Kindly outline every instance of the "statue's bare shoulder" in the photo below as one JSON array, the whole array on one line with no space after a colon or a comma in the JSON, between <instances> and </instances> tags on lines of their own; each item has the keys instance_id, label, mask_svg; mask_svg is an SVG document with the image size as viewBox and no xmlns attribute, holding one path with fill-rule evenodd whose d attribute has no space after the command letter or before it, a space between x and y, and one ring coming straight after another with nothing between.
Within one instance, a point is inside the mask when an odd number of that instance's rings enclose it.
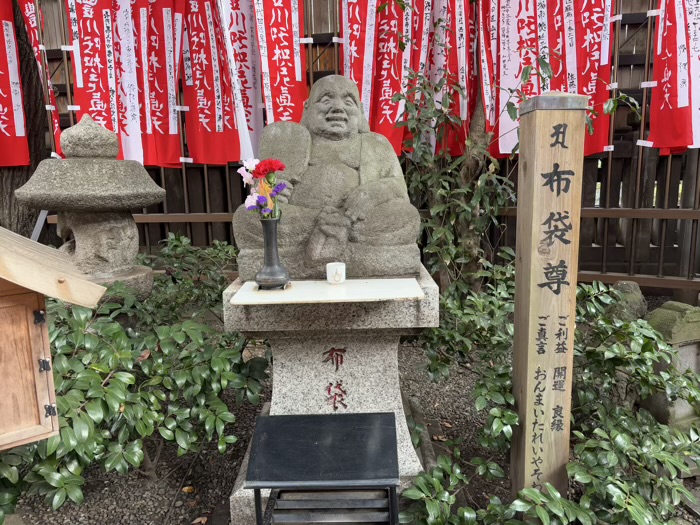
<instances>
[{"instance_id":1,"label":"statue's bare shoulder","mask_svg":"<svg viewBox=\"0 0 700 525\"><path fill-rule=\"evenodd\" d=\"M291 181L298 180L308 165L311 146L311 136L307 128L303 125L291 122L275 122L265 127L262 134L260 144L260 159L267 159L272 158L282 161L286 166L284 173L284 179Z\"/></svg>"}]
</instances>

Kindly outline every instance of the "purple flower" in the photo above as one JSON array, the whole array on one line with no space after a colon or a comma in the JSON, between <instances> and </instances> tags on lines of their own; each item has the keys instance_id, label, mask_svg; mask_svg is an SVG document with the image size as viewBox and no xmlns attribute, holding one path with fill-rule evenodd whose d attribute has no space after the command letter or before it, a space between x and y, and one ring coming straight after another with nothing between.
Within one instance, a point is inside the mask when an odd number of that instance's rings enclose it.
<instances>
[{"instance_id":1,"label":"purple flower","mask_svg":"<svg viewBox=\"0 0 700 525\"><path fill-rule=\"evenodd\" d=\"M257 198L257 204L262 207L267 205L267 199L265 196L259 195Z\"/></svg>"},{"instance_id":2,"label":"purple flower","mask_svg":"<svg viewBox=\"0 0 700 525\"><path fill-rule=\"evenodd\" d=\"M282 182L278 184L277 184L271 192L271 197L276 197L287 187L286 183Z\"/></svg>"},{"instance_id":3,"label":"purple flower","mask_svg":"<svg viewBox=\"0 0 700 525\"><path fill-rule=\"evenodd\" d=\"M271 214L273 210L270 208L263 208L261 211L262 214L264 215Z\"/></svg>"},{"instance_id":4,"label":"purple flower","mask_svg":"<svg viewBox=\"0 0 700 525\"><path fill-rule=\"evenodd\" d=\"M256 205L254 206L249 206L245 208L249 211L256 211L258 210L258 206Z\"/></svg>"}]
</instances>

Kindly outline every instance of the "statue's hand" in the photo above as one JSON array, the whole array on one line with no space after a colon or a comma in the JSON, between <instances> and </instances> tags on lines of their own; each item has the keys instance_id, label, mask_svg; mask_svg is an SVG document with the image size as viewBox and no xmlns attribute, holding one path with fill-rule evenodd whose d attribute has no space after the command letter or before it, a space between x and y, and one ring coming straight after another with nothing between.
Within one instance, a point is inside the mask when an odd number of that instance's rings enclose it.
<instances>
[{"instance_id":1,"label":"statue's hand","mask_svg":"<svg viewBox=\"0 0 700 525\"><path fill-rule=\"evenodd\" d=\"M353 221L364 220L371 209L385 202L398 197L396 185L392 179L383 179L378 181L373 181L359 186L349 193L345 201L345 215Z\"/></svg>"},{"instance_id":2,"label":"statue's hand","mask_svg":"<svg viewBox=\"0 0 700 525\"><path fill-rule=\"evenodd\" d=\"M277 201L280 203L288 204L294 187L291 183L285 180L277 179L277 184L281 183L285 183L286 185L285 189L280 192L277 197Z\"/></svg>"},{"instance_id":3,"label":"statue's hand","mask_svg":"<svg viewBox=\"0 0 700 525\"><path fill-rule=\"evenodd\" d=\"M348 231L351 226L351 220L339 210L331 207L325 207L318 216L317 223L317 228L326 235L341 240L347 239L347 235Z\"/></svg>"},{"instance_id":4,"label":"statue's hand","mask_svg":"<svg viewBox=\"0 0 700 525\"><path fill-rule=\"evenodd\" d=\"M350 219L343 214L342 211L331 207L325 207L318 216L315 228L310 237L306 248L307 258L315 264L324 261L328 262L340 259L344 256L351 224Z\"/></svg>"}]
</instances>

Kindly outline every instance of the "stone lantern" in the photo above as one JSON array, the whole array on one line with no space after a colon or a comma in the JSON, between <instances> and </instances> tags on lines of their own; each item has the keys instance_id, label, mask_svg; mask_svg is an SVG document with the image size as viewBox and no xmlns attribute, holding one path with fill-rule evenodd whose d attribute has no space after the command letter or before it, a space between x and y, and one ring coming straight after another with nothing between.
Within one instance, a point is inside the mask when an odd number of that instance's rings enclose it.
<instances>
[{"instance_id":1,"label":"stone lantern","mask_svg":"<svg viewBox=\"0 0 700 525\"><path fill-rule=\"evenodd\" d=\"M144 207L161 202L165 196L165 190L155 184L142 165L137 161L115 159L119 152L118 136L96 123L86 113L78 124L64 131L60 140L66 160L47 159L41 162L30 180L15 192L18 201L27 206L57 211L58 234L65 242L60 249L67 253L76 267L87 274L92 281L99 284L108 284L119 281L136 290L140 298L148 297L152 288L153 276L150 268L134 265L139 247L138 230L130 209Z\"/></svg>"}]
</instances>

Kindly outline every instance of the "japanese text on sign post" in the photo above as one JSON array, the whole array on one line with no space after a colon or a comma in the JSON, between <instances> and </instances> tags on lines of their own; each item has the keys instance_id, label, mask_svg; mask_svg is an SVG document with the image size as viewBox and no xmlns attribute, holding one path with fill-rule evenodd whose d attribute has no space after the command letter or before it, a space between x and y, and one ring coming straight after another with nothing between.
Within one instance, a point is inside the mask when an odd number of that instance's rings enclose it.
<instances>
[{"instance_id":1,"label":"japanese text on sign post","mask_svg":"<svg viewBox=\"0 0 700 525\"><path fill-rule=\"evenodd\" d=\"M518 196L518 213L514 355L514 394L521 423L515 436L511 462L514 492L530 487L542 488L545 482L552 483L562 494L566 494L567 480L565 466L568 459L576 285L583 157L585 110L588 101L586 96L552 93L530 99L521 106L520 161Z\"/></svg>"}]
</instances>

